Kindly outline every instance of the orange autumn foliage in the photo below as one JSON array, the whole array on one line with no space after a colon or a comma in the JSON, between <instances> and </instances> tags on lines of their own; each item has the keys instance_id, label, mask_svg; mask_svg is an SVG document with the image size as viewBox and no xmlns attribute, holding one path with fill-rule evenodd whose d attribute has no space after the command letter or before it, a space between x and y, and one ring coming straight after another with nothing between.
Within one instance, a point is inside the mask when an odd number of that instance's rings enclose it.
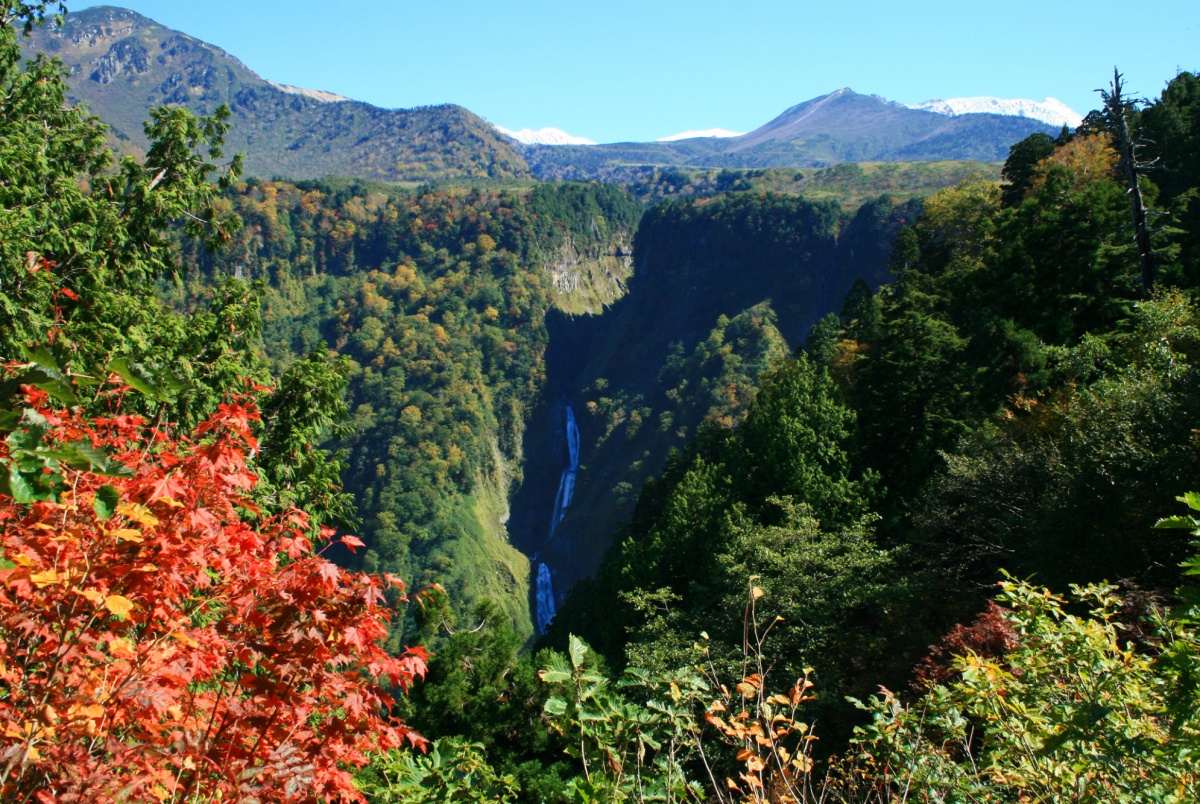
<instances>
[{"instance_id":1,"label":"orange autumn foliage","mask_svg":"<svg viewBox=\"0 0 1200 804\"><path fill-rule=\"evenodd\" d=\"M64 468L67 491L56 500L23 505L0 495L0 703L0 800L7 802L217 801L314 802L361 800L349 773L373 752L425 741L389 713L393 702L381 681L403 690L426 669L421 648L392 658L380 646L390 612L385 590L401 581L346 572L315 552L305 535L306 515L294 510L253 527L240 514L257 479L246 463L256 444L250 428L258 412L247 402L224 405L188 439L126 414L98 419L40 409L59 444L88 439L132 470L132 477L114 478ZM45 394L31 393L33 406L45 408ZM362 542L347 536L340 541L353 548Z\"/></svg>"}]
</instances>

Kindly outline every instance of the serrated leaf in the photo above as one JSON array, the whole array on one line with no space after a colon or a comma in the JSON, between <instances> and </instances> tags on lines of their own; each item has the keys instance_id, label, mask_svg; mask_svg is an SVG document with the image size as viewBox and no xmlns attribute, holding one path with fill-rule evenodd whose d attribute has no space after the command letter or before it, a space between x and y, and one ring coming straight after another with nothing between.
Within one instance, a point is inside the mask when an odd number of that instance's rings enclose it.
<instances>
[{"instance_id":1,"label":"serrated leaf","mask_svg":"<svg viewBox=\"0 0 1200 804\"><path fill-rule=\"evenodd\" d=\"M185 390L189 390L194 387L194 382L183 379L173 375L169 375L164 378L160 378L162 386L168 391L173 392L177 392Z\"/></svg>"},{"instance_id":2,"label":"serrated leaf","mask_svg":"<svg viewBox=\"0 0 1200 804\"><path fill-rule=\"evenodd\" d=\"M1190 517L1180 516L1173 516L1158 520L1154 527L1158 529L1196 529L1200 522Z\"/></svg>"},{"instance_id":3,"label":"serrated leaf","mask_svg":"<svg viewBox=\"0 0 1200 804\"><path fill-rule=\"evenodd\" d=\"M582 666L588 647L581 639L572 634L569 638L569 653L572 665L577 669Z\"/></svg>"},{"instance_id":4,"label":"serrated leaf","mask_svg":"<svg viewBox=\"0 0 1200 804\"><path fill-rule=\"evenodd\" d=\"M48 422L44 416L31 408L22 409L20 423L24 429L36 432L39 438L41 434L45 433L49 428Z\"/></svg>"},{"instance_id":5,"label":"serrated leaf","mask_svg":"<svg viewBox=\"0 0 1200 804\"><path fill-rule=\"evenodd\" d=\"M127 467L87 441L77 441L69 445L62 450L65 455L61 460L72 468L91 471L96 474L107 476L132 476L132 472Z\"/></svg>"},{"instance_id":6,"label":"serrated leaf","mask_svg":"<svg viewBox=\"0 0 1200 804\"><path fill-rule=\"evenodd\" d=\"M571 679L570 673L564 671L547 669L543 669L538 673L539 677L543 682L550 683L565 683Z\"/></svg>"},{"instance_id":7,"label":"serrated leaf","mask_svg":"<svg viewBox=\"0 0 1200 804\"><path fill-rule=\"evenodd\" d=\"M97 490L93 502L93 508L100 519L105 520L109 519L115 512L116 508L120 502L120 496L118 491L111 485L104 485Z\"/></svg>"},{"instance_id":8,"label":"serrated leaf","mask_svg":"<svg viewBox=\"0 0 1200 804\"><path fill-rule=\"evenodd\" d=\"M557 697L549 697L545 703L543 708L545 713L554 716L561 716L565 714L568 707L566 701Z\"/></svg>"},{"instance_id":9,"label":"serrated leaf","mask_svg":"<svg viewBox=\"0 0 1200 804\"><path fill-rule=\"evenodd\" d=\"M579 700L586 701L592 699L607 686L607 679L601 679L598 681L590 684L582 689L579 694Z\"/></svg>"},{"instance_id":10,"label":"serrated leaf","mask_svg":"<svg viewBox=\"0 0 1200 804\"><path fill-rule=\"evenodd\" d=\"M79 714L90 719L100 719L104 717L106 713L106 711L104 707L98 704L90 704L79 709Z\"/></svg>"},{"instance_id":11,"label":"serrated leaf","mask_svg":"<svg viewBox=\"0 0 1200 804\"><path fill-rule=\"evenodd\" d=\"M133 521L146 527L153 527L159 524L159 520L145 506L134 503L125 503L117 506L116 513L120 514Z\"/></svg>"},{"instance_id":12,"label":"serrated leaf","mask_svg":"<svg viewBox=\"0 0 1200 804\"><path fill-rule=\"evenodd\" d=\"M56 372L53 374L39 367L25 369L10 380L18 385L34 385L62 377Z\"/></svg>"},{"instance_id":13,"label":"serrated leaf","mask_svg":"<svg viewBox=\"0 0 1200 804\"><path fill-rule=\"evenodd\" d=\"M14 430L6 437L5 442L10 446L10 453L21 451L31 452L35 451L40 443L44 430L39 427L30 427L26 426L21 429Z\"/></svg>"}]
</instances>

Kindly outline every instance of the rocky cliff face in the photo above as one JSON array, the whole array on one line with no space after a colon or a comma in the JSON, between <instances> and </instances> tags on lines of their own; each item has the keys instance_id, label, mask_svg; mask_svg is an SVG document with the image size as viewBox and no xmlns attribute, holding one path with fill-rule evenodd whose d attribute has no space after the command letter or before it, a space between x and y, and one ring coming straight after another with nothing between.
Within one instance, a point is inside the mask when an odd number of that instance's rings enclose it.
<instances>
[{"instance_id":1,"label":"rocky cliff face","mask_svg":"<svg viewBox=\"0 0 1200 804\"><path fill-rule=\"evenodd\" d=\"M633 232L620 229L605 243L582 247L570 236L547 258L545 269L549 272L555 293L555 306L560 310L571 315L598 314L625 295L628 281L633 272Z\"/></svg>"}]
</instances>

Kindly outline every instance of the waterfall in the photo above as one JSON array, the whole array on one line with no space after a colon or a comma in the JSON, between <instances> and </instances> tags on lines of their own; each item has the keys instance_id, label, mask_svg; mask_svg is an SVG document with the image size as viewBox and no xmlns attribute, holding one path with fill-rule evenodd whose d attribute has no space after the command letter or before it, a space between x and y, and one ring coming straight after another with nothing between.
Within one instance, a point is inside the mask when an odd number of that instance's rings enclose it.
<instances>
[{"instance_id":1,"label":"waterfall","mask_svg":"<svg viewBox=\"0 0 1200 804\"><path fill-rule=\"evenodd\" d=\"M539 633L545 633L556 612L551 572L549 567L543 563L539 563L536 582L536 626Z\"/></svg>"},{"instance_id":2,"label":"waterfall","mask_svg":"<svg viewBox=\"0 0 1200 804\"><path fill-rule=\"evenodd\" d=\"M568 404L565 409L565 425L568 459L568 465L562 472L552 514L548 533L542 549L550 543L572 500L579 463L580 435L572 408ZM536 622L539 633L544 633L556 612L551 570L547 564L537 562L540 551L533 558L537 566L536 591Z\"/></svg>"},{"instance_id":3,"label":"waterfall","mask_svg":"<svg viewBox=\"0 0 1200 804\"><path fill-rule=\"evenodd\" d=\"M580 435L572 408L568 405L566 408L566 431L569 460L569 468L572 473L578 470L580 439Z\"/></svg>"}]
</instances>

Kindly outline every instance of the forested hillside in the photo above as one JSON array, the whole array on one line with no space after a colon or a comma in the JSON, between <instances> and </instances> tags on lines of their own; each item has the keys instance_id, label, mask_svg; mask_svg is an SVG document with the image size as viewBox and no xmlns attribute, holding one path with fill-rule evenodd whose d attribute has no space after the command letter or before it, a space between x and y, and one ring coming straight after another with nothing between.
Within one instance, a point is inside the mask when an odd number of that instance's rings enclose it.
<instances>
[{"instance_id":1,"label":"forested hillside","mask_svg":"<svg viewBox=\"0 0 1200 804\"><path fill-rule=\"evenodd\" d=\"M629 516L644 481L660 471L669 452L687 445L705 420L732 426L743 419L763 373L803 343L807 329L839 301L857 280L875 286L886 279L887 249L895 230L916 216L919 206L886 198L867 203L850 215L833 201L814 202L799 196L742 192L703 201L682 201L652 206L642 219L634 244L635 273L626 296L597 321L554 321L557 339L550 344L551 381L575 406L582 439L582 454L574 500L546 554L563 589L594 571L617 526ZM539 523L532 532L544 533L548 525Z\"/></svg>"},{"instance_id":2,"label":"forested hillside","mask_svg":"<svg viewBox=\"0 0 1200 804\"><path fill-rule=\"evenodd\" d=\"M777 168L746 170L684 170L671 168L631 167L609 174L608 180L627 184L631 192L647 203L693 198L705 198L732 192L752 191L803 195L810 200L835 200L846 209L853 210L864 203L884 195L902 200L923 197L972 177L982 177L1000 181L1002 163L952 162L915 162L845 163L814 170L801 170Z\"/></svg>"},{"instance_id":3,"label":"forested hillside","mask_svg":"<svg viewBox=\"0 0 1200 804\"><path fill-rule=\"evenodd\" d=\"M780 176L715 174L710 188L683 194L672 175L636 192L599 183L404 187L346 179L294 182L246 178L228 149L229 109L199 118L178 105L153 111L143 156L113 159L103 124L69 104L64 66L47 58L21 62L19 37L53 8L9 0L0 4L0 792L3 802L590 802L1193 801L1200 798L1200 555L1200 162L1200 78L1181 71L1153 101L1124 98L1119 74L1079 129L1014 142L999 182L977 175L925 197L837 200L769 191ZM531 649L532 555L574 586L541 641ZM560 531L545 528L546 504L559 475L579 485ZM566 409L581 436L561 471Z\"/></svg>"},{"instance_id":4,"label":"forested hillside","mask_svg":"<svg viewBox=\"0 0 1200 804\"><path fill-rule=\"evenodd\" d=\"M1182 155L1199 132L1198 79L1186 73L1175 78L1158 101L1143 111L1115 102L1072 135L1032 137L1016 146L1004 170L1008 185L973 180L931 196L913 225L901 231L890 260L897 279L874 293L859 285L848 295L840 316L828 316L810 331L806 352L767 376L740 428L711 427L671 460L664 474L646 487L632 520L595 580L575 589L556 623L563 647L570 630L616 661L662 672L687 662L698 632L706 631L706 653L738 666L745 637L742 607L748 577L762 592L757 614L773 628L775 672L790 680L815 667L826 726L835 736L853 710L838 706L841 694L868 695L882 682L899 689L938 636L983 611L979 626L960 634L920 675L923 684L957 678L935 667L952 653L997 658L1030 637L1030 632L994 632L1024 622L983 608L1003 570L1057 590L1109 581L1112 640L1151 640L1139 649L1156 656L1155 614L1183 580L1181 564L1196 548L1184 531L1154 527L1198 481L1200 458L1195 443L1197 313L1192 208L1200 179ZM1123 119L1146 142L1140 158L1160 157L1158 172L1140 173L1139 182L1167 222L1152 239L1153 254L1138 254L1115 128ZM952 764L924 779L930 790L966 790L969 772ZM890 701L874 710L877 728L921 729ZM1097 800L1115 800L1122 783L1098 771ZM975 750L998 762L1006 738L998 731ZM1018 611L1028 590L1010 584L1007 600ZM1003 790L1005 782L973 779L971 790ZM911 744L881 756L917 756ZM934 696L915 706L946 705Z\"/></svg>"},{"instance_id":5,"label":"forested hillside","mask_svg":"<svg viewBox=\"0 0 1200 804\"><path fill-rule=\"evenodd\" d=\"M184 261L200 268L175 295L181 310L204 304L227 275L250 281L263 306L262 344L270 365L280 371L330 353L346 380L348 418L336 443L344 452L343 485L356 501L367 548L360 561L364 570L395 572L421 585L440 584L457 611L469 611L480 598L498 601L519 632L529 635L528 562L510 545L506 528L511 490L521 483L523 430L545 384L546 313L555 303L573 304L574 284L558 289L555 277L599 265L610 244L628 242L642 209L619 188L544 184L527 193L420 189L413 191L354 183L339 185L254 182L233 186L223 200L244 223L228 245L211 255L194 243L185 244ZM571 266L555 262L568 251L575 256ZM589 275L584 283L590 289L601 281Z\"/></svg>"},{"instance_id":6,"label":"forested hillside","mask_svg":"<svg viewBox=\"0 0 1200 804\"><path fill-rule=\"evenodd\" d=\"M1005 168L1006 185L974 179L933 195L897 237L889 260L896 279L874 292L863 282L807 333L806 350L763 375L742 417L718 409L645 489L594 580L574 586L547 641L566 653L513 661L504 630L481 612L481 631L450 640L411 714L429 730L476 742L531 800L550 800L565 782L569 800L654 800L654 796L714 796L727 801L900 801L906 788L920 800L987 800L1024 794L1079 801L1191 800L1198 781L1188 758L1195 744L1195 590L1186 585L1198 522L1174 498L1200 509L1194 423L1197 337L1193 202L1200 179L1187 161L1200 117L1196 77L1181 73L1154 104L1140 111L1118 101L1071 135L1033 137L1015 145ZM1121 120L1145 141L1137 161L1159 157L1159 172L1137 170L1140 190L1162 222L1140 255L1119 153ZM694 361L679 353L670 362L703 366L731 334L769 354L776 323L760 308L698 335ZM639 241L665 218L707 214L689 205L657 210L643 221ZM520 737L541 711L556 727L548 742L530 745ZM634 340L613 350L615 367L630 373ZM563 750L591 771L572 780L570 762L546 763ZM718 306L742 286L699 296ZM658 287L705 281L699 269ZM635 304L643 275L636 276L624 304ZM531 679L536 668L551 691L538 693ZM704 253L721 255L720 239L709 238Z\"/></svg>"}]
</instances>

